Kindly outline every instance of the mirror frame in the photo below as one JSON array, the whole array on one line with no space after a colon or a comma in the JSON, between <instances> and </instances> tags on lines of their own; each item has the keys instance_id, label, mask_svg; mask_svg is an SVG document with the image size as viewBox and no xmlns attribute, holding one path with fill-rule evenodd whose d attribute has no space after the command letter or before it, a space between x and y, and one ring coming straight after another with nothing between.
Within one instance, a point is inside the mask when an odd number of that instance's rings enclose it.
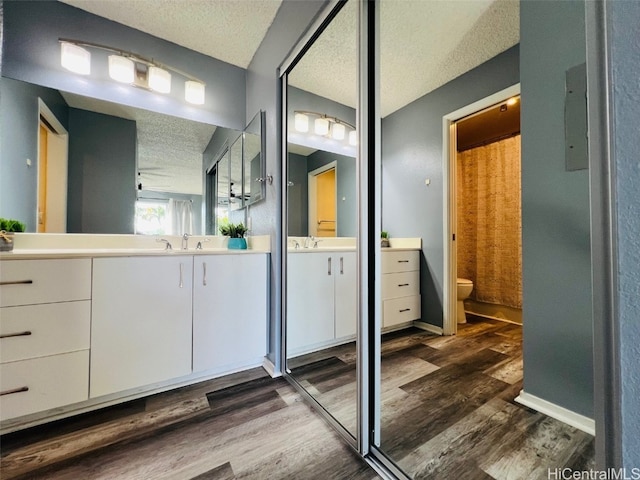
<instances>
[{"instance_id":1,"label":"mirror frame","mask_svg":"<svg viewBox=\"0 0 640 480\"><path fill-rule=\"evenodd\" d=\"M266 199L266 185L267 181L266 170L266 111L260 110L248 124L243 133L243 194L244 206L249 206ZM259 135L260 153L260 176L254 179L252 179L251 170L250 156L247 150L246 134ZM248 182L250 187L252 183L260 185L259 194L249 189L249 197L246 190Z\"/></svg>"},{"instance_id":2,"label":"mirror frame","mask_svg":"<svg viewBox=\"0 0 640 480\"><path fill-rule=\"evenodd\" d=\"M242 209L244 205L244 185L243 176L244 136L244 131L231 143L228 151L229 153L229 183L228 187L229 195L229 211L236 211ZM235 196L232 195L233 191L232 187L239 184L240 186L239 192L235 192ZM234 167L239 170L239 179L233 176L234 174ZM239 165L235 165L238 161Z\"/></svg>"}]
</instances>

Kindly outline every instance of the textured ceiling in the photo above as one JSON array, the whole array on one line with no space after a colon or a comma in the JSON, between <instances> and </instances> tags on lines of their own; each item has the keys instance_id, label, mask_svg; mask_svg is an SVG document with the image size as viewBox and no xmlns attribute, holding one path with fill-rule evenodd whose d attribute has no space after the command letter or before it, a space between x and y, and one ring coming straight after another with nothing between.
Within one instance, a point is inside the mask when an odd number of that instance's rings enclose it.
<instances>
[{"instance_id":1,"label":"textured ceiling","mask_svg":"<svg viewBox=\"0 0 640 480\"><path fill-rule=\"evenodd\" d=\"M202 195L202 154L209 142L216 128L214 126L134 108L67 93L63 93L65 100L72 107L124 118L136 121L137 129L137 145L139 180L146 190Z\"/></svg>"},{"instance_id":2,"label":"textured ceiling","mask_svg":"<svg viewBox=\"0 0 640 480\"><path fill-rule=\"evenodd\" d=\"M282 0L60 0L65 3L199 52L243 68L247 67L275 17Z\"/></svg>"}]
</instances>

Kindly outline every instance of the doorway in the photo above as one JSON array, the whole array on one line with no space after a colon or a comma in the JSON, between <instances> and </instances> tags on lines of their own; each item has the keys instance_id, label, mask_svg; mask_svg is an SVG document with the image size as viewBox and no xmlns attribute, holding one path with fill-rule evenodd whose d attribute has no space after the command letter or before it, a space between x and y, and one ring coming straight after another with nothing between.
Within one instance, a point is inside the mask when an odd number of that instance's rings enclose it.
<instances>
[{"instance_id":1,"label":"doorway","mask_svg":"<svg viewBox=\"0 0 640 480\"><path fill-rule=\"evenodd\" d=\"M43 101L39 98L38 152L37 209L36 217L37 223L37 233L67 233L67 195L68 173L68 132Z\"/></svg>"},{"instance_id":2,"label":"doorway","mask_svg":"<svg viewBox=\"0 0 640 480\"><path fill-rule=\"evenodd\" d=\"M470 119L487 110L495 107L504 109L503 105L508 109L507 102L511 99L519 99L520 85L518 84L499 92L453 112L443 117L443 171L445 176L444 183L444 249L444 270L443 295L444 299L443 312L443 335L452 335L457 332L458 316L457 288L458 270L458 219L456 198L458 190L457 186L458 130L459 122ZM471 135L467 138L468 146L472 146L482 138L482 134L475 138ZM505 132L504 136L510 136ZM521 275L519 280L521 285Z\"/></svg>"},{"instance_id":3,"label":"doorway","mask_svg":"<svg viewBox=\"0 0 640 480\"><path fill-rule=\"evenodd\" d=\"M309 235L316 237L337 237L337 175L336 170L337 166L337 162L333 161L313 171L309 172L308 177L309 227Z\"/></svg>"}]
</instances>

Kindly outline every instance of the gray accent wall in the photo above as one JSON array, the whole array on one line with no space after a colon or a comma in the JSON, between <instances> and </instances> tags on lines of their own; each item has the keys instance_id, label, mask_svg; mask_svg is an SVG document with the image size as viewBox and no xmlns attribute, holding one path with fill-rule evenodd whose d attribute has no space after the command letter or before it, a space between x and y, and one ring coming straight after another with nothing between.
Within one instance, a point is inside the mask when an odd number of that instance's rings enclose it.
<instances>
[{"instance_id":1,"label":"gray accent wall","mask_svg":"<svg viewBox=\"0 0 640 480\"><path fill-rule=\"evenodd\" d=\"M178 45L84 11L57 1L35 0L4 2L2 75L69 92L225 127L241 129L245 126L245 70ZM193 106L184 101L184 83L177 74L173 75L171 93L166 95L134 88L124 88L121 84L110 79L108 73L108 52L91 48L91 74L87 76L78 75L64 69L60 64L60 49L59 38L68 38L101 44L133 52L179 69L206 82L205 106Z\"/></svg>"},{"instance_id":2,"label":"gray accent wall","mask_svg":"<svg viewBox=\"0 0 640 480\"><path fill-rule=\"evenodd\" d=\"M515 46L388 116L382 120L382 227L393 237L420 237L422 241L421 272L422 320L430 324L443 327L443 285L444 269L443 246L443 116L519 82L519 49ZM430 179L430 186L425 185L425 179Z\"/></svg>"},{"instance_id":3,"label":"gray accent wall","mask_svg":"<svg viewBox=\"0 0 640 480\"><path fill-rule=\"evenodd\" d=\"M565 139L564 110L565 71L586 61L584 3L579 1L545 2L523 1L520 9L521 27L520 65L522 104L521 122L522 134L523 289L524 391L572 411L593 418L593 365L589 190L589 174L587 170L565 171Z\"/></svg>"},{"instance_id":4,"label":"gray accent wall","mask_svg":"<svg viewBox=\"0 0 640 480\"><path fill-rule=\"evenodd\" d=\"M247 70L246 107L246 119L251 119L261 109L266 111L266 173L274 177L273 184L266 187L266 200L248 208L247 215L251 218L253 234L271 236L270 303L268 359L275 364L276 370L280 370L280 359L275 353L279 351L281 334L280 324L281 298L281 287L277 279L277 273L282 260L282 254L280 246L281 236L279 229L279 220L282 215L279 204L282 178L280 124L281 120L279 112L281 99L280 94L278 69L298 42L314 19L328 3L326 0L309 0L305 1L287 1L282 3L270 28L253 58Z\"/></svg>"},{"instance_id":5,"label":"gray accent wall","mask_svg":"<svg viewBox=\"0 0 640 480\"><path fill-rule=\"evenodd\" d=\"M608 35L612 85L613 156L616 170L617 212L617 232L618 270L617 278L620 343L620 356L622 383L622 461L626 468L640 467L640 411L639 407L640 391L640 302L638 297L640 292L640 188L640 163L637 156L640 151L640 135L638 127L640 120L640 58L640 2L606 2L607 13L610 21Z\"/></svg>"},{"instance_id":6,"label":"gray accent wall","mask_svg":"<svg viewBox=\"0 0 640 480\"><path fill-rule=\"evenodd\" d=\"M41 98L63 126L68 130L68 107L62 96L55 90L5 78L0 79L0 217L17 219L26 223L27 232L35 232L37 228L37 210L38 146L39 112L38 98ZM27 159L31 160L31 166L27 166Z\"/></svg>"},{"instance_id":7,"label":"gray accent wall","mask_svg":"<svg viewBox=\"0 0 640 480\"><path fill-rule=\"evenodd\" d=\"M290 236L308 236L308 157L292 153L288 153L288 181L292 183L288 188L288 231Z\"/></svg>"},{"instance_id":8,"label":"gray accent wall","mask_svg":"<svg viewBox=\"0 0 640 480\"><path fill-rule=\"evenodd\" d=\"M69 108L69 153L67 229L69 233L93 233L134 234L134 224L136 193L136 125L134 121L73 108Z\"/></svg>"}]
</instances>

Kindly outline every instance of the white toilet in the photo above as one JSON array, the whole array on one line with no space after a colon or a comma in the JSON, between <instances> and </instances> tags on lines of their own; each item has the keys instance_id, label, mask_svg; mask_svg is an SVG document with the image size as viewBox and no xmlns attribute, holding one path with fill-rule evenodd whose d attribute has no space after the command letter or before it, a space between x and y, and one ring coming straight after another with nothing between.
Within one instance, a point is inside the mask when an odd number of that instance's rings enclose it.
<instances>
[{"instance_id":1,"label":"white toilet","mask_svg":"<svg viewBox=\"0 0 640 480\"><path fill-rule=\"evenodd\" d=\"M457 324L466 323L466 317L464 309L464 305L463 301L468 298L471 293L473 289L473 282L470 280L462 278L457 278Z\"/></svg>"}]
</instances>

